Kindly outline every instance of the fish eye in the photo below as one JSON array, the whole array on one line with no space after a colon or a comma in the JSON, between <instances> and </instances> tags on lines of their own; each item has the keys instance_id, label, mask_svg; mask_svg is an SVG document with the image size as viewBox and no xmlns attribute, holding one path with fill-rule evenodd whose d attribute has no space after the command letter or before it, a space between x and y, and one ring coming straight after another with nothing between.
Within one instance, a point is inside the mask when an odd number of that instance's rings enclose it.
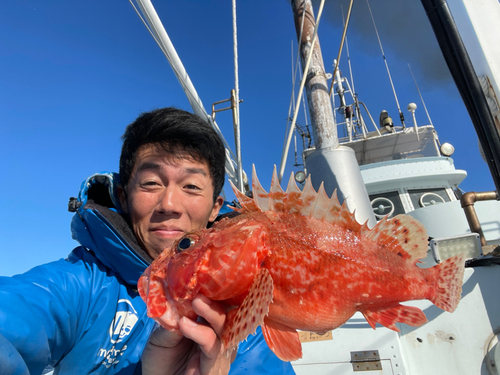
<instances>
[{"instance_id":1,"label":"fish eye","mask_svg":"<svg viewBox=\"0 0 500 375\"><path fill-rule=\"evenodd\" d=\"M184 237L186 238L181 239L178 244L177 247L177 251L180 252L181 252L187 249L193 245L195 244L195 240L189 237Z\"/></svg>"}]
</instances>

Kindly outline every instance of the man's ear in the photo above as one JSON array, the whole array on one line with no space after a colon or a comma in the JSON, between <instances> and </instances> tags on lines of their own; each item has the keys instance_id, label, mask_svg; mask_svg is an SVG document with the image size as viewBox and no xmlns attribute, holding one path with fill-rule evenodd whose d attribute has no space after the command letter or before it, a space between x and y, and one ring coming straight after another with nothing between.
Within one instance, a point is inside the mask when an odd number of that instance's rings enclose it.
<instances>
[{"instance_id":1,"label":"man's ear","mask_svg":"<svg viewBox=\"0 0 500 375\"><path fill-rule=\"evenodd\" d=\"M212 209L211 216L210 214L209 222L212 222L217 218L219 211L224 203L224 199L222 196L218 196L216 200Z\"/></svg>"},{"instance_id":2,"label":"man's ear","mask_svg":"<svg viewBox=\"0 0 500 375\"><path fill-rule=\"evenodd\" d=\"M121 206L121 209L124 213L128 214L127 196L124 188L120 185L118 185L117 188L117 193L119 201Z\"/></svg>"}]
</instances>

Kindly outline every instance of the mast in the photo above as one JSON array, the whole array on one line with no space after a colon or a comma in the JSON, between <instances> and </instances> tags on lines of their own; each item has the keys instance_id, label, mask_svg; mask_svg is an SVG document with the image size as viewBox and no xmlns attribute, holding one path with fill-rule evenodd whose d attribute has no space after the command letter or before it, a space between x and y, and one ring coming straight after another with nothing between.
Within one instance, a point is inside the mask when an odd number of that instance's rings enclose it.
<instances>
[{"instance_id":1,"label":"mast","mask_svg":"<svg viewBox=\"0 0 500 375\"><path fill-rule=\"evenodd\" d=\"M311 178L312 185L317 191L323 182L325 191L330 196L336 188L339 201L345 201L350 211L355 213L357 221L361 223L368 222L371 227L375 225L376 221L353 148L339 145L336 125L334 121L333 111L330 100L328 86L318 36L312 46L314 32L316 24L311 0L292 0L291 2L301 56L302 66L307 66L307 60L312 48L312 54L308 69L304 72L305 86L312 127L315 150L308 150L304 152L304 162L307 173Z\"/></svg>"},{"instance_id":2,"label":"mast","mask_svg":"<svg viewBox=\"0 0 500 375\"><path fill-rule=\"evenodd\" d=\"M305 87L313 132L314 143L317 149L339 146L336 127L333 120L333 113L328 94L328 85L318 36L313 47L311 43L315 27L315 20L311 2L308 0L293 0L292 5L296 30L297 38L301 38L301 28L303 22L302 38L299 42L300 53L302 66L306 66L306 60L311 48L313 48L312 56L308 70L304 75L306 79Z\"/></svg>"}]
</instances>

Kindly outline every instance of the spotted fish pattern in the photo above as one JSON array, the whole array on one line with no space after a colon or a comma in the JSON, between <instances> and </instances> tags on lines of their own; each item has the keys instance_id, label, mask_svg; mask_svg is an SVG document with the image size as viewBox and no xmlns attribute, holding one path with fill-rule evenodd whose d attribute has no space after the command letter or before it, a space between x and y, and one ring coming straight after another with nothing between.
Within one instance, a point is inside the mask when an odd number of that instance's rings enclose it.
<instances>
[{"instance_id":1,"label":"spotted fish pattern","mask_svg":"<svg viewBox=\"0 0 500 375\"><path fill-rule=\"evenodd\" d=\"M220 221L210 228L188 233L183 238L190 238L189 248L179 248L180 240L170 249L166 249L152 264L138 282L140 294L148 306L148 314L168 330L178 331L177 323L182 316L197 319L191 307L191 300L199 293L223 303L227 311L227 319L222 338L226 348L231 351L260 325L266 342L279 358L286 361L298 360L303 354L297 330L321 333L337 328L359 311L374 329L377 323L398 332L397 322L419 327L428 320L419 308L399 304L405 301L427 299L443 310L453 312L459 303L464 269L464 255L458 255L428 269L419 268L416 263L427 255L428 243L426 231L422 224L411 217L402 215L382 220L373 228L358 223L345 204L340 204L335 193L329 199L322 185L316 192L309 179L301 191L297 186L292 175L285 192L279 184L275 168L269 194L260 185L254 169L253 174L253 199L232 187L241 205L238 216Z\"/></svg>"}]
</instances>

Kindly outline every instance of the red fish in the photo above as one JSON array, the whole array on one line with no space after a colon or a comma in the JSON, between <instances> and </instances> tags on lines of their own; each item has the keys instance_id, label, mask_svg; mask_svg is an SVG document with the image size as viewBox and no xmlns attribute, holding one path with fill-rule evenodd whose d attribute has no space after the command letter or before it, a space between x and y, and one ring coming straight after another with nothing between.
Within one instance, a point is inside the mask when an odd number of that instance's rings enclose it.
<instances>
[{"instance_id":1,"label":"red fish","mask_svg":"<svg viewBox=\"0 0 500 375\"><path fill-rule=\"evenodd\" d=\"M324 332L342 326L355 312L360 311L373 328L378 323L397 332L396 322L417 326L424 324L427 320L423 312L415 307L400 305L403 301L427 299L443 310L454 312L460 299L464 267L464 255L459 255L429 269L416 267L417 262L426 255L428 246L425 228L413 218L402 215L382 220L372 229L358 223L345 204L340 205L335 193L331 200L325 193L322 185L317 193L308 180L302 192L296 185L292 175L286 193L280 188L275 170L269 195L260 185L254 171L253 182L253 200L232 187L242 206L237 217L221 220L211 228L188 233L170 249L166 249L152 264L138 282L140 294L147 304L149 315L167 329L176 330L179 319L184 315L196 320L196 316L191 307L191 301L199 292L213 300L222 301L229 310L222 338L227 349L234 348L260 325L268 345L280 359L287 361L295 360L303 356L297 330Z\"/></svg>"}]
</instances>

